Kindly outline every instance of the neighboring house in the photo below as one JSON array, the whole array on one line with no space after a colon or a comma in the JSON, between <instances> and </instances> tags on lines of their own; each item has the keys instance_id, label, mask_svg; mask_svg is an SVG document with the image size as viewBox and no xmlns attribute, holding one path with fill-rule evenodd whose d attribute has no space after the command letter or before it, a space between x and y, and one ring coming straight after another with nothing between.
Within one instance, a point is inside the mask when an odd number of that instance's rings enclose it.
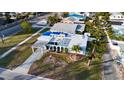
<instances>
[{"instance_id":1,"label":"neighboring house","mask_svg":"<svg viewBox=\"0 0 124 93\"><path fill-rule=\"evenodd\" d=\"M118 35L124 35L124 25L112 25L112 28L115 34Z\"/></svg>"},{"instance_id":2,"label":"neighboring house","mask_svg":"<svg viewBox=\"0 0 124 93\"><path fill-rule=\"evenodd\" d=\"M109 13L111 14L109 18L112 24L115 25L122 25L124 22L124 15L119 12L111 12L113 13Z\"/></svg>"},{"instance_id":3,"label":"neighboring house","mask_svg":"<svg viewBox=\"0 0 124 93\"><path fill-rule=\"evenodd\" d=\"M92 18L95 14L95 12L71 12L70 11L69 16L73 17L71 16L76 17L80 19L85 20L88 16L88 18Z\"/></svg>"},{"instance_id":4,"label":"neighboring house","mask_svg":"<svg viewBox=\"0 0 124 93\"><path fill-rule=\"evenodd\" d=\"M69 17L74 17L78 19L78 20L85 21L87 16L85 15L87 14L82 14L79 12L70 12L68 16Z\"/></svg>"},{"instance_id":5,"label":"neighboring house","mask_svg":"<svg viewBox=\"0 0 124 93\"><path fill-rule=\"evenodd\" d=\"M110 19L111 20L124 20L124 15L118 12L113 12L112 14L111 12Z\"/></svg>"},{"instance_id":6,"label":"neighboring house","mask_svg":"<svg viewBox=\"0 0 124 93\"><path fill-rule=\"evenodd\" d=\"M56 25L55 23L53 27L51 27L50 31L53 32L65 32L73 34L75 34L76 28L77 28L77 24L73 24L63 23L56 23Z\"/></svg>"},{"instance_id":7,"label":"neighboring house","mask_svg":"<svg viewBox=\"0 0 124 93\"><path fill-rule=\"evenodd\" d=\"M77 30L79 33L79 31L82 32L85 30L85 24L75 24L61 23L56 23L56 25L55 23L53 27L51 27L50 31L53 32L65 32L73 34L75 34Z\"/></svg>"},{"instance_id":8,"label":"neighboring house","mask_svg":"<svg viewBox=\"0 0 124 93\"><path fill-rule=\"evenodd\" d=\"M78 18L74 17L66 17L68 18L64 18L61 22L63 23L76 24L83 24L84 22L85 21L80 21Z\"/></svg>"},{"instance_id":9,"label":"neighboring house","mask_svg":"<svg viewBox=\"0 0 124 93\"><path fill-rule=\"evenodd\" d=\"M39 21L35 24L32 25L33 28L42 28L42 27L47 25L47 23L48 23L46 19L42 19L44 20Z\"/></svg>"}]
</instances>

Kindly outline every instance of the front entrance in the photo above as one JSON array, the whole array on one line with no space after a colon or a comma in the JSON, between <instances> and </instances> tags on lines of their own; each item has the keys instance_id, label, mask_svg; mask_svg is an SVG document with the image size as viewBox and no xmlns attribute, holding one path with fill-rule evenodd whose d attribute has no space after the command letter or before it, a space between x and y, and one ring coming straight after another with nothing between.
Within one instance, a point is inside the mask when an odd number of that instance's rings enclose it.
<instances>
[{"instance_id":1,"label":"front entrance","mask_svg":"<svg viewBox=\"0 0 124 93\"><path fill-rule=\"evenodd\" d=\"M57 53L60 53L60 47L57 47Z\"/></svg>"}]
</instances>

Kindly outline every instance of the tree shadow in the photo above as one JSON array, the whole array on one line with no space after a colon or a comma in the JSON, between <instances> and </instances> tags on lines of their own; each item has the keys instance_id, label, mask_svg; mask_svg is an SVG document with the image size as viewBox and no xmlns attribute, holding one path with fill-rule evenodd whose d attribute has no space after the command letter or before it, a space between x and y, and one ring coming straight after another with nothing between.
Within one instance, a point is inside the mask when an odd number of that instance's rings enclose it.
<instances>
[{"instance_id":1,"label":"tree shadow","mask_svg":"<svg viewBox=\"0 0 124 93\"><path fill-rule=\"evenodd\" d=\"M21 52L19 50L15 50L13 51L5 57L1 59L0 60L0 67L2 67L6 68L10 65L12 61L15 57L15 55L19 52Z\"/></svg>"},{"instance_id":2,"label":"tree shadow","mask_svg":"<svg viewBox=\"0 0 124 93\"><path fill-rule=\"evenodd\" d=\"M92 63L91 65L100 65L104 63L112 62L117 59L112 59L110 60L104 61L96 63Z\"/></svg>"},{"instance_id":3,"label":"tree shadow","mask_svg":"<svg viewBox=\"0 0 124 93\"><path fill-rule=\"evenodd\" d=\"M0 56L7 51L16 45L15 43L14 45L10 46L0 47Z\"/></svg>"},{"instance_id":4,"label":"tree shadow","mask_svg":"<svg viewBox=\"0 0 124 93\"><path fill-rule=\"evenodd\" d=\"M89 70L85 70L76 75L76 80L86 80L87 79L92 75Z\"/></svg>"}]
</instances>

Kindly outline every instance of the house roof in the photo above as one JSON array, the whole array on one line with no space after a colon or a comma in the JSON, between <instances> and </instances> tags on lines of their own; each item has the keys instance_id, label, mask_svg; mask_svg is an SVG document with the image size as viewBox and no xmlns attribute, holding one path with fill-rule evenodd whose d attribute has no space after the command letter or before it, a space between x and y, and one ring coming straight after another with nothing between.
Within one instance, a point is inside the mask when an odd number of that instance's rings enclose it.
<instances>
[{"instance_id":1,"label":"house roof","mask_svg":"<svg viewBox=\"0 0 124 93\"><path fill-rule=\"evenodd\" d=\"M75 33L77 26L77 24L73 24L63 23L58 23L54 24L54 25L50 30L50 31L57 32L57 31L62 32Z\"/></svg>"},{"instance_id":2,"label":"house roof","mask_svg":"<svg viewBox=\"0 0 124 93\"><path fill-rule=\"evenodd\" d=\"M53 37L41 35L38 39L40 41L49 42L52 38Z\"/></svg>"},{"instance_id":3,"label":"house roof","mask_svg":"<svg viewBox=\"0 0 124 93\"><path fill-rule=\"evenodd\" d=\"M80 20L75 17L68 17L66 18L65 19L65 20L74 21L78 21Z\"/></svg>"},{"instance_id":4,"label":"house roof","mask_svg":"<svg viewBox=\"0 0 124 93\"><path fill-rule=\"evenodd\" d=\"M78 34L71 36L71 40L68 46L68 48L72 49L73 45L79 45L81 48L80 54L84 54L85 56L87 45L88 37L88 33L82 36L83 35L76 35Z\"/></svg>"},{"instance_id":5,"label":"house roof","mask_svg":"<svg viewBox=\"0 0 124 93\"><path fill-rule=\"evenodd\" d=\"M77 31L84 31L85 29L85 24L78 24L77 29Z\"/></svg>"}]
</instances>

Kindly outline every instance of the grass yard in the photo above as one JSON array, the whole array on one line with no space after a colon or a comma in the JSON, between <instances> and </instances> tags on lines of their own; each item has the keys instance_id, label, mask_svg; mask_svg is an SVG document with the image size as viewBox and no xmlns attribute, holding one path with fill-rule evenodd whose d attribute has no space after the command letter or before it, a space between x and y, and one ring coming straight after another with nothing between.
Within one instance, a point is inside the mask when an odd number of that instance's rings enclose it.
<instances>
[{"instance_id":1,"label":"grass yard","mask_svg":"<svg viewBox=\"0 0 124 93\"><path fill-rule=\"evenodd\" d=\"M33 29L33 32L31 33L24 33L23 31L18 33L18 34L15 35L5 40L4 41L4 45L1 40L0 42L0 55L1 55L8 50L19 43L27 38L37 31L37 29ZM42 31L43 32L47 31L50 29L48 28L47 28Z\"/></svg>"},{"instance_id":2,"label":"grass yard","mask_svg":"<svg viewBox=\"0 0 124 93\"><path fill-rule=\"evenodd\" d=\"M4 41L4 45L0 40L0 55L3 54L3 53L11 48L25 39L31 35L32 34L24 34L20 33L20 34L15 35L9 38Z\"/></svg>"},{"instance_id":3,"label":"grass yard","mask_svg":"<svg viewBox=\"0 0 124 93\"><path fill-rule=\"evenodd\" d=\"M71 61L71 59L69 59L69 55L67 54L63 54L49 52L46 54L39 60L34 63L33 64L30 69L29 72L29 74L40 76L53 79L62 80L97 80L101 79L101 67L99 62L101 61L97 59L95 59L93 61L93 65L89 67L87 66L87 62L88 58L86 57L83 58L83 60L77 61ZM55 59L53 60L48 60L51 55L52 55L52 59Z\"/></svg>"},{"instance_id":4,"label":"grass yard","mask_svg":"<svg viewBox=\"0 0 124 93\"><path fill-rule=\"evenodd\" d=\"M19 47L15 50L9 54L4 58L0 60L0 67L2 67L12 69L16 68L18 66L24 62L32 53L31 47L30 46L36 41L39 36L40 35L37 35L35 36L24 44Z\"/></svg>"},{"instance_id":5,"label":"grass yard","mask_svg":"<svg viewBox=\"0 0 124 93\"><path fill-rule=\"evenodd\" d=\"M20 46L15 50L6 56L5 58L1 59L0 60L0 67L5 67L6 68L13 69L20 65L21 64L32 54L31 45L36 42L37 39L40 35L39 34L33 37L33 38L29 40L24 44ZM11 47L17 44L22 41L23 41L24 37L26 40L26 37L28 37L32 34L26 34L22 35L17 35L12 37L6 40L8 41L5 41L9 43L5 45L8 46L10 49L9 44ZM3 47L3 50L0 51L3 51L8 50L5 48L7 47ZM46 28L45 31L46 31L50 30Z\"/></svg>"}]
</instances>

